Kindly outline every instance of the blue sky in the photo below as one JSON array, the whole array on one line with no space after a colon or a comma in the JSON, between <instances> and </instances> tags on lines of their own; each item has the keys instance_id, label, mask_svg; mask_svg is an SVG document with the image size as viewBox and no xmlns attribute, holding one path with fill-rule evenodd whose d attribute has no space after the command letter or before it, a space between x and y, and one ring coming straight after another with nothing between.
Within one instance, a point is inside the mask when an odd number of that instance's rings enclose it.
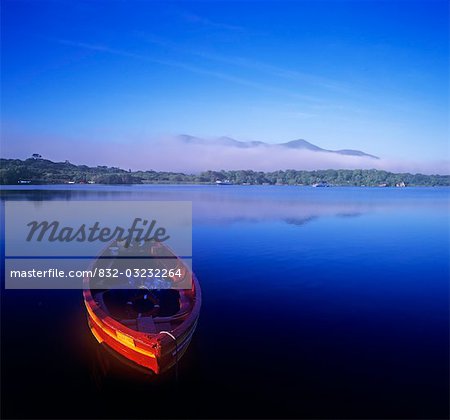
<instances>
[{"instance_id":1,"label":"blue sky","mask_svg":"<svg viewBox=\"0 0 450 420\"><path fill-rule=\"evenodd\" d=\"M167 2L145 1L4 1L2 8L2 156L25 158L39 147L49 158L81 161L91 153L90 145L125 145L146 144L163 135L186 133L203 137L228 136L242 140L259 140L274 143L303 138L328 149L353 148L389 158L431 162L449 158L448 98L449 92L448 1L289 1Z\"/></svg>"}]
</instances>

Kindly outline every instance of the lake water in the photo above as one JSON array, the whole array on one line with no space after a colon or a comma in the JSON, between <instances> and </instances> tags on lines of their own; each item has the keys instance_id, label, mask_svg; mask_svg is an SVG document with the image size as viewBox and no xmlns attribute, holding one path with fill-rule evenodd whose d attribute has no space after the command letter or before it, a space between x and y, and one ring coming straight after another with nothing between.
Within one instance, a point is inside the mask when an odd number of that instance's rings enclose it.
<instances>
[{"instance_id":1,"label":"lake water","mask_svg":"<svg viewBox=\"0 0 450 420\"><path fill-rule=\"evenodd\" d=\"M188 200L193 202L193 267L202 286L203 302L199 325L186 355L180 361L177 379L173 369L157 379L122 363L99 346L88 329L80 291L39 291L1 290L2 417L31 418L95 417L158 418L222 417L391 418L449 418L449 192L448 188L342 188L211 186L75 186L4 188L1 199L28 200Z\"/></svg>"}]
</instances>

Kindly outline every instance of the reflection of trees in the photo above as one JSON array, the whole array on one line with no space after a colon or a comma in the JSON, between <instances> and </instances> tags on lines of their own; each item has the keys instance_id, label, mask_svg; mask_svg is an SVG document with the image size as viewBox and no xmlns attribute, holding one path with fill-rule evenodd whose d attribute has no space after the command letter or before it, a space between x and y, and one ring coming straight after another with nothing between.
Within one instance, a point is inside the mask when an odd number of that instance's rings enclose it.
<instances>
[{"instance_id":1,"label":"reflection of trees","mask_svg":"<svg viewBox=\"0 0 450 420\"><path fill-rule=\"evenodd\" d=\"M283 222L300 226L320 217L356 217L371 212L385 211L392 208L401 208L405 209L434 206L445 209L447 195L443 193L436 195L434 200L424 200L422 195L412 189L405 191L378 189L359 189L335 188L325 189L282 187L244 187L232 186L223 188L214 186L125 186L75 185L71 186L20 186L1 190L0 199L36 201L36 205L42 200L86 200L93 201L97 200L142 201L150 200L161 201L192 201L193 221L195 225L209 224L222 225L237 223Z\"/></svg>"},{"instance_id":2,"label":"reflection of trees","mask_svg":"<svg viewBox=\"0 0 450 420\"><path fill-rule=\"evenodd\" d=\"M336 216L344 218L349 218L358 217L362 215L362 213L356 212L352 213L337 213Z\"/></svg>"},{"instance_id":3,"label":"reflection of trees","mask_svg":"<svg viewBox=\"0 0 450 420\"><path fill-rule=\"evenodd\" d=\"M296 218L288 218L283 220L287 223L291 225L302 226L310 222L318 219L320 217L316 216L308 216L310 217ZM354 212L356 213L337 213L332 216L343 218L351 218L360 216L364 213L358 213Z\"/></svg>"},{"instance_id":4,"label":"reflection of trees","mask_svg":"<svg viewBox=\"0 0 450 420\"><path fill-rule=\"evenodd\" d=\"M307 223L317 219L319 217L313 216L309 216L311 217L299 218L288 218L284 220L287 224L299 226L302 226Z\"/></svg>"}]
</instances>

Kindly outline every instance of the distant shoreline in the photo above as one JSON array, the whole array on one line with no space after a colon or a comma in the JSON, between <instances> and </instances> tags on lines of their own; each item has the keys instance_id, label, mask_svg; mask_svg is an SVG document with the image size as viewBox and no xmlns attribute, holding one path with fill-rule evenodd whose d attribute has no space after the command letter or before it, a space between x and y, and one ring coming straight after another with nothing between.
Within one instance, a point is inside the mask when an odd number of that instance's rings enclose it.
<instances>
[{"instance_id":1,"label":"distant shoreline","mask_svg":"<svg viewBox=\"0 0 450 420\"><path fill-rule=\"evenodd\" d=\"M0 185L81 185L85 184L118 185L170 185L217 185L225 188L230 185L282 185L324 187L348 186L369 187L423 187L450 186L450 175L431 175L404 173L395 173L373 169L334 169L307 171L303 170L282 170L270 172L265 172L250 170L237 170L207 171L196 174L189 174L178 172L170 172L149 170L145 171L128 171L117 167L76 165L69 162L54 162L44 159L38 154L29 159L24 160L16 159L0 159Z\"/></svg>"},{"instance_id":2,"label":"distant shoreline","mask_svg":"<svg viewBox=\"0 0 450 420\"><path fill-rule=\"evenodd\" d=\"M153 183L127 184L66 184L21 184L0 184L1 186L0 190L9 191L23 191L27 190L29 191L43 189L39 187L59 187L68 190L75 186L74 190L79 189L79 187L95 189L97 187L132 187L159 186L176 187L180 186L205 187L215 187L215 184L211 183L175 183L155 182ZM250 185L238 184L230 184L234 187L274 187L309 188L313 188L312 185L281 184L275 185L266 185L254 184ZM394 186L383 187L375 186L336 185L330 185L330 189L343 188L362 188L382 190L393 189L402 189ZM415 185L413 186L409 186L408 189L415 188L421 188L446 189L450 188L450 185L438 185L432 186L428 185Z\"/></svg>"}]
</instances>

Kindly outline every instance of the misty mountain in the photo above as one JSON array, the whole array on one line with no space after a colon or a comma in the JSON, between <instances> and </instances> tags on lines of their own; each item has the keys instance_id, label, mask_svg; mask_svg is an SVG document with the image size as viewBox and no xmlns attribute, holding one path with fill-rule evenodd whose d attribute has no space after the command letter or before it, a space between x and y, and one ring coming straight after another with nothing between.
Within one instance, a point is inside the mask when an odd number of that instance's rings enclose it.
<instances>
[{"instance_id":1,"label":"misty mountain","mask_svg":"<svg viewBox=\"0 0 450 420\"><path fill-rule=\"evenodd\" d=\"M312 151L317 152L330 153L342 155L353 156L366 157L374 159L379 159L379 157L357 150L348 149L332 150L325 149L311 143L303 139L298 139L283 143L271 144L260 141L248 141L250 142L241 141L228 137L221 137L214 139L207 139L186 135L181 135L176 138L185 144L191 144L215 146L226 146L246 149L259 147L274 148L283 148Z\"/></svg>"}]
</instances>

